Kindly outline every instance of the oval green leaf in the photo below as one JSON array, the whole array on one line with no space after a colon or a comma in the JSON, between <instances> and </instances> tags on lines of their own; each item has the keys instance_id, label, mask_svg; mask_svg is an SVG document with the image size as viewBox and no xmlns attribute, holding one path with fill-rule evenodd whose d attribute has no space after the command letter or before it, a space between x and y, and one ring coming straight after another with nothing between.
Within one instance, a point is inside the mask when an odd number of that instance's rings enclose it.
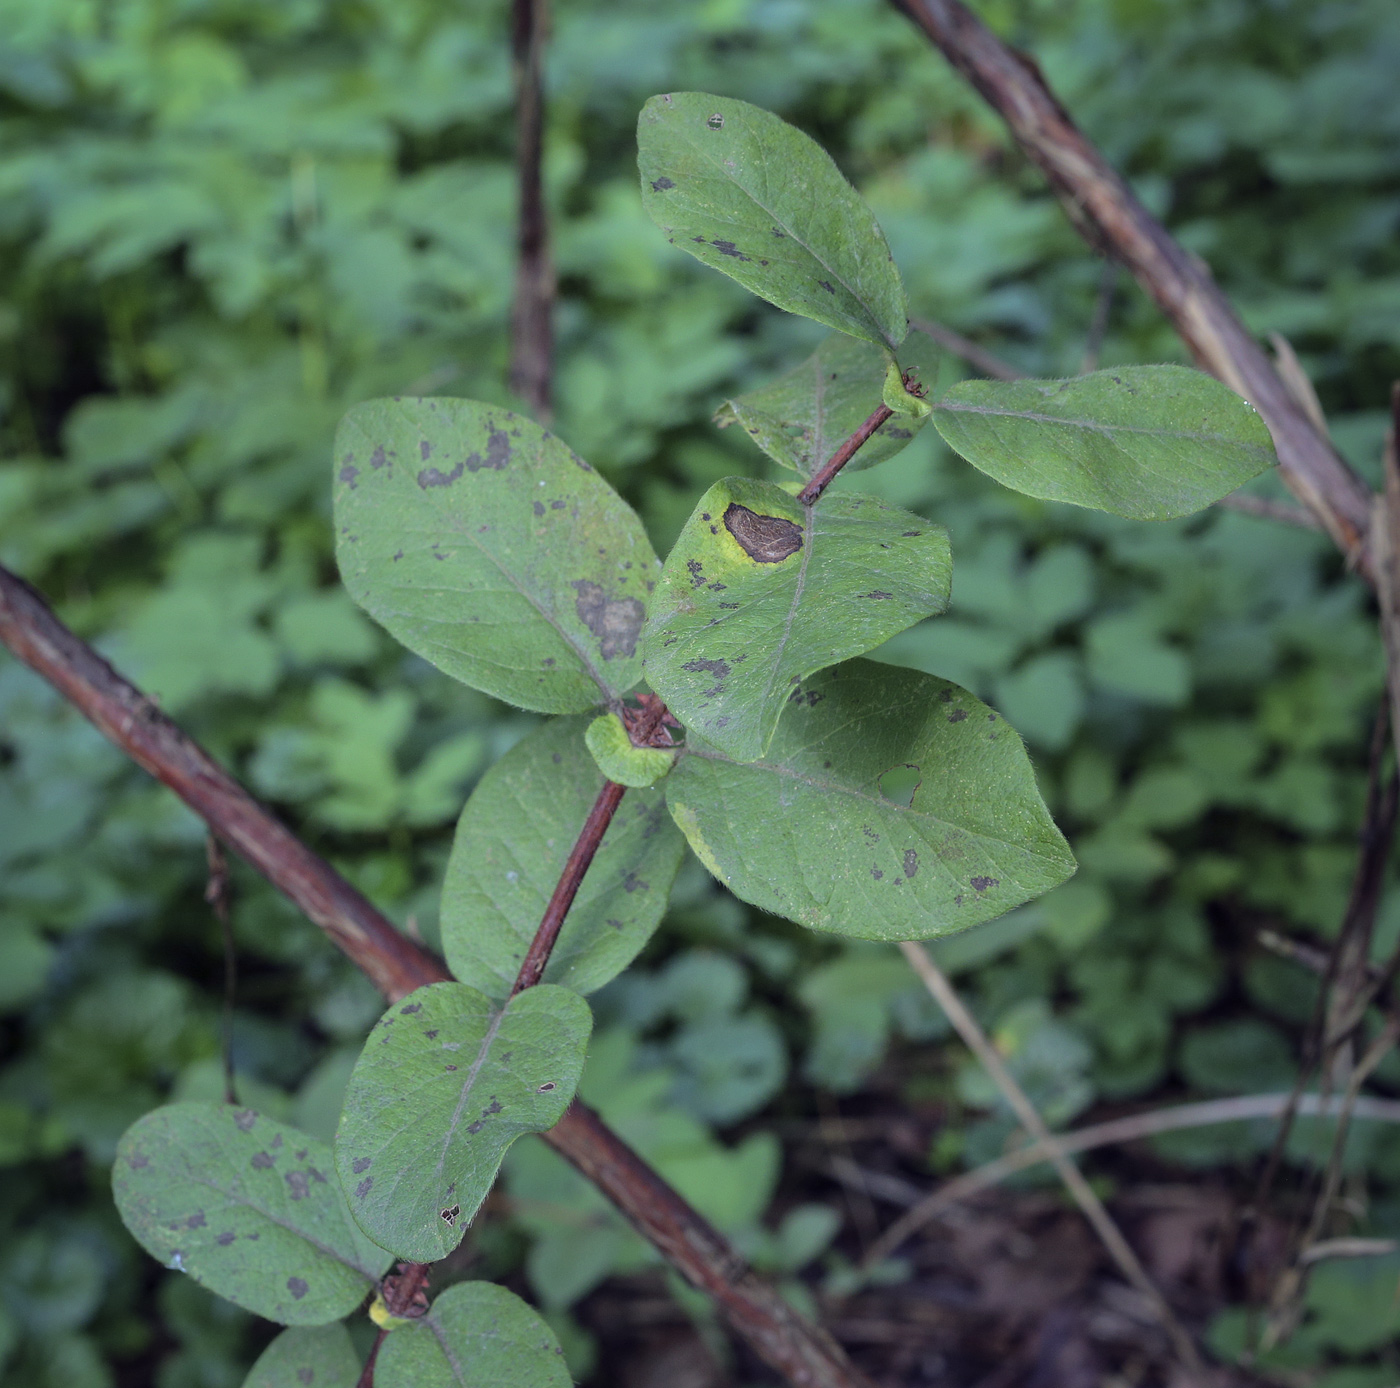
<instances>
[{"instance_id":1,"label":"oval green leaf","mask_svg":"<svg viewBox=\"0 0 1400 1388\"><path fill-rule=\"evenodd\" d=\"M383 1343L376 1366L377 1388L571 1388L572 1381L556 1337L536 1311L504 1287L485 1282L458 1283L439 1296L425 1317L392 1333Z\"/></svg>"},{"instance_id":2,"label":"oval green leaf","mask_svg":"<svg viewBox=\"0 0 1400 1388\"><path fill-rule=\"evenodd\" d=\"M809 509L775 484L730 477L707 491L666 561L644 637L648 681L686 725L735 761L752 761L763 756L799 681L820 669L872 649L900 631L948 606L952 560L946 531L920 517L865 496L834 493Z\"/></svg>"},{"instance_id":3,"label":"oval green leaf","mask_svg":"<svg viewBox=\"0 0 1400 1388\"><path fill-rule=\"evenodd\" d=\"M586 718L556 719L531 733L495 764L476 787L460 819L445 878L441 908L443 944L450 967L459 980L498 1000L507 997L576 839L605 779L584 744ZM685 848L658 791L637 790L625 795L568 913L546 970L544 979L584 994L599 988L627 967L660 923Z\"/></svg>"},{"instance_id":4,"label":"oval green leaf","mask_svg":"<svg viewBox=\"0 0 1400 1388\"><path fill-rule=\"evenodd\" d=\"M121 1138L113 1173L114 1196L123 1221L142 1246L165 1266L183 1271L210 1290L263 1317L287 1325L316 1325L334 1321L353 1311L392 1261L389 1253L366 1238L351 1217L334 1174L333 1154L326 1144L247 1109L204 1103L179 1103L143 1115Z\"/></svg>"},{"instance_id":5,"label":"oval green leaf","mask_svg":"<svg viewBox=\"0 0 1400 1388\"><path fill-rule=\"evenodd\" d=\"M369 401L350 410L338 429L335 446L335 518L339 567L350 595L395 637L447 673L489 694L530 710L575 713L622 695L641 675L636 644L658 563L637 516L600 476L553 436L522 415L467 400L394 398Z\"/></svg>"},{"instance_id":6,"label":"oval green leaf","mask_svg":"<svg viewBox=\"0 0 1400 1388\"><path fill-rule=\"evenodd\" d=\"M568 989L546 985L528 989L502 1007L477 990L455 982L423 987L390 1008L371 1033L350 1079L335 1145L335 1165L355 1219L374 1240L411 1262L434 1262L452 1252L490 1189L506 1150L521 1134L544 1131L560 1120L577 1087L592 1021L587 1003Z\"/></svg>"},{"instance_id":7,"label":"oval green leaf","mask_svg":"<svg viewBox=\"0 0 1400 1388\"><path fill-rule=\"evenodd\" d=\"M693 91L654 96L645 104L638 121L638 154L643 202L649 215L673 243L780 308L803 315L855 337L894 349L907 334L907 302L902 282L876 218L819 144L770 112L744 102Z\"/></svg>"},{"instance_id":8,"label":"oval green leaf","mask_svg":"<svg viewBox=\"0 0 1400 1388\"><path fill-rule=\"evenodd\" d=\"M952 388L935 406L934 423L947 443L969 462L1007 487L1041 499L1065 502L1140 520L1163 520L1189 515L1217 501L1277 462L1268 430L1252 406L1216 379L1183 366L1124 366L1065 381L965 381Z\"/></svg>"},{"instance_id":9,"label":"oval green leaf","mask_svg":"<svg viewBox=\"0 0 1400 1388\"><path fill-rule=\"evenodd\" d=\"M815 929L875 940L921 939L949 934L999 915L1063 882L1075 869L1073 857L1041 800L1021 739L1003 719L964 690L928 674L854 660L804 681L781 723L767 759L744 766L701 744L692 746L665 784L671 812L708 869L742 899Z\"/></svg>"},{"instance_id":10,"label":"oval green leaf","mask_svg":"<svg viewBox=\"0 0 1400 1388\"><path fill-rule=\"evenodd\" d=\"M762 388L728 400L715 417L721 427L737 422L764 452L780 464L809 479L882 403L882 392L889 360L883 349L834 333L806 361ZM923 427L926 418L902 417L885 421L844 468L849 472L872 466L898 454ZM899 352L900 366L915 371L926 386L936 381L937 347L923 334L913 334Z\"/></svg>"},{"instance_id":11,"label":"oval green leaf","mask_svg":"<svg viewBox=\"0 0 1400 1388\"><path fill-rule=\"evenodd\" d=\"M255 1363L242 1388L356 1388L361 1372L361 1365L344 1324L335 1323L318 1327L301 1327L285 1330L272 1341Z\"/></svg>"}]
</instances>

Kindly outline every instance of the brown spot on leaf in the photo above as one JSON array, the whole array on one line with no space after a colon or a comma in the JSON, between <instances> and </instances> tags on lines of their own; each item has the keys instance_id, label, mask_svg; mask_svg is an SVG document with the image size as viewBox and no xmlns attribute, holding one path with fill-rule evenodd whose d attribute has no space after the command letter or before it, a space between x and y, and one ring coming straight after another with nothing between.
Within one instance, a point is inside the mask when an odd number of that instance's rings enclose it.
<instances>
[{"instance_id":1,"label":"brown spot on leaf","mask_svg":"<svg viewBox=\"0 0 1400 1388\"><path fill-rule=\"evenodd\" d=\"M285 1173L284 1178L289 1188L292 1200L296 1201L305 1198L309 1193L310 1182L306 1173L296 1170Z\"/></svg>"},{"instance_id":2,"label":"brown spot on leaf","mask_svg":"<svg viewBox=\"0 0 1400 1388\"><path fill-rule=\"evenodd\" d=\"M747 262L752 259L738 250L734 242L716 240L711 243L723 255Z\"/></svg>"},{"instance_id":3,"label":"brown spot on leaf","mask_svg":"<svg viewBox=\"0 0 1400 1388\"><path fill-rule=\"evenodd\" d=\"M305 1385L309 1385L313 1383L315 1375L313 1369L307 1366L303 1366L296 1371L296 1376L299 1382Z\"/></svg>"},{"instance_id":4,"label":"brown spot on leaf","mask_svg":"<svg viewBox=\"0 0 1400 1388\"><path fill-rule=\"evenodd\" d=\"M226 1247L236 1241L237 1236L234 1231L223 1231L218 1234L216 1238L217 1245L221 1247Z\"/></svg>"},{"instance_id":5,"label":"brown spot on leaf","mask_svg":"<svg viewBox=\"0 0 1400 1388\"><path fill-rule=\"evenodd\" d=\"M421 1011L422 1004L410 1004L400 1008L400 1015L407 1015L414 1014Z\"/></svg>"},{"instance_id":6,"label":"brown spot on leaf","mask_svg":"<svg viewBox=\"0 0 1400 1388\"><path fill-rule=\"evenodd\" d=\"M624 889L629 895L638 890L645 890L649 889L649 884L639 878L635 872L629 872L623 882Z\"/></svg>"},{"instance_id":7,"label":"brown spot on leaf","mask_svg":"<svg viewBox=\"0 0 1400 1388\"><path fill-rule=\"evenodd\" d=\"M903 868L906 879L912 880L919 870L918 856L915 850L905 850L903 857Z\"/></svg>"},{"instance_id":8,"label":"brown spot on leaf","mask_svg":"<svg viewBox=\"0 0 1400 1388\"><path fill-rule=\"evenodd\" d=\"M382 446L377 446L372 453L370 461L373 468L378 469L386 468L388 462L385 450Z\"/></svg>"},{"instance_id":9,"label":"brown spot on leaf","mask_svg":"<svg viewBox=\"0 0 1400 1388\"><path fill-rule=\"evenodd\" d=\"M867 599L878 600L889 600L894 596L888 592L880 590L875 590L859 596Z\"/></svg>"},{"instance_id":10,"label":"brown spot on leaf","mask_svg":"<svg viewBox=\"0 0 1400 1388\"><path fill-rule=\"evenodd\" d=\"M977 876L970 879L970 883L974 890L980 893L985 891L992 887L999 885L999 879L987 876Z\"/></svg>"},{"instance_id":11,"label":"brown spot on leaf","mask_svg":"<svg viewBox=\"0 0 1400 1388\"><path fill-rule=\"evenodd\" d=\"M234 1115L235 1125L242 1131L246 1132L251 1130L255 1123L257 1118L256 1112L250 1109L244 1109Z\"/></svg>"},{"instance_id":12,"label":"brown spot on leaf","mask_svg":"<svg viewBox=\"0 0 1400 1388\"><path fill-rule=\"evenodd\" d=\"M295 1300L299 1300L305 1297L309 1289L308 1283L303 1279L298 1277L290 1277L285 1284Z\"/></svg>"},{"instance_id":13,"label":"brown spot on leaf","mask_svg":"<svg viewBox=\"0 0 1400 1388\"><path fill-rule=\"evenodd\" d=\"M357 1185L355 1192L357 1198L363 1200L368 1194L372 1188L374 1177L367 1177Z\"/></svg>"},{"instance_id":14,"label":"brown spot on leaf","mask_svg":"<svg viewBox=\"0 0 1400 1388\"><path fill-rule=\"evenodd\" d=\"M266 1169L271 1168L274 1164L274 1160L268 1152L259 1152L252 1157L251 1164L254 1169Z\"/></svg>"},{"instance_id":15,"label":"brown spot on leaf","mask_svg":"<svg viewBox=\"0 0 1400 1388\"><path fill-rule=\"evenodd\" d=\"M128 1159L129 1167L134 1170L146 1169L149 1165L149 1159L145 1154L138 1151L131 1153Z\"/></svg>"},{"instance_id":16,"label":"brown spot on leaf","mask_svg":"<svg viewBox=\"0 0 1400 1388\"><path fill-rule=\"evenodd\" d=\"M459 479L463 475L465 460L459 462L450 472L446 473L435 467L431 467L420 470L417 476L418 485L424 490L435 487L442 487L450 485Z\"/></svg>"},{"instance_id":17,"label":"brown spot on leaf","mask_svg":"<svg viewBox=\"0 0 1400 1388\"><path fill-rule=\"evenodd\" d=\"M203 1211L200 1210L191 1215L185 1222L185 1227L192 1230L199 1228L206 1227L206 1219Z\"/></svg>"},{"instance_id":18,"label":"brown spot on leaf","mask_svg":"<svg viewBox=\"0 0 1400 1388\"><path fill-rule=\"evenodd\" d=\"M723 517L725 527L749 557L759 563L779 563L788 558L799 550L803 543L801 529L791 521L781 517L760 515L737 503L730 503Z\"/></svg>"},{"instance_id":19,"label":"brown spot on leaf","mask_svg":"<svg viewBox=\"0 0 1400 1388\"><path fill-rule=\"evenodd\" d=\"M577 594L576 609L578 617L600 642L600 653L605 661L619 656L632 657L635 653L637 640L645 615L644 605L636 598L608 599L600 585L587 580L578 580L571 584Z\"/></svg>"},{"instance_id":20,"label":"brown spot on leaf","mask_svg":"<svg viewBox=\"0 0 1400 1388\"><path fill-rule=\"evenodd\" d=\"M828 281L818 281L819 286L826 290L829 293L834 295L835 292L833 287Z\"/></svg>"},{"instance_id":21,"label":"brown spot on leaf","mask_svg":"<svg viewBox=\"0 0 1400 1388\"><path fill-rule=\"evenodd\" d=\"M351 490L356 489L356 481L359 474L359 470L347 462L340 470L339 475L339 480L349 486Z\"/></svg>"},{"instance_id":22,"label":"brown spot on leaf","mask_svg":"<svg viewBox=\"0 0 1400 1388\"><path fill-rule=\"evenodd\" d=\"M956 709L949 713L947 721L955 724L965 720L968 715L966 710L962 709Z\"/></svg>"},{"instance_id":23,"label":"brown spot on leaf","mask_svg":"<svg viewBox=\"0 0 1400 1388\"><path fill-rule=\"evenodd\" d=\"M669 190L676 186L675 182L664 175L651 182L652 189L657 192Z\"/></svg>"},{"instance_id":24,"label":"brown spot on leaf","mask_svg":"<svg viewBox=\"0 0 1400 1388\"><path fill-rule=\"evenodd\" d=\"M720 682L729 676L731 669L729 663L722 659L709 660L696 658L682 666L683 670L693 673L704 673L713 675Z\"/></svg>"}]
</instances>

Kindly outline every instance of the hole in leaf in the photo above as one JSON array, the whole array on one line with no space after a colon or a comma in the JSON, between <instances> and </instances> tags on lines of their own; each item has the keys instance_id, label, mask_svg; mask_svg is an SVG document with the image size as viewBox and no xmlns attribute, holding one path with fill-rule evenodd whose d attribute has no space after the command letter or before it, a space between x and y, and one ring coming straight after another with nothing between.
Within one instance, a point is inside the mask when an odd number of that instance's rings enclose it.
<instances>
[{"instance_id":1,"label":"hole in leaf","mask_svg":"<svg viewBox=\"0 0 1400 1388\"><path fill-rule=\"evenodd\" d=\"M909 808L922 780L920 767L915 764L902 764L886 771L879 776L878 782L881 793L886 799L905 808Z\"/></svg>"},{"instance_id":2,"label":"hole in leaf","mask_svg":"<svg viewBox=\"0 0 1400 1388\"><path fill-rule=\"evenodd\" d=\"M556 1082L546 1082L538 1087L537 1092L542 1093L550 1092L557 1088Z\"/></svg>"},{"instance_id":3,"label":"hole in leaf","mask_svg":"<svg viewBox=\"0 0 1400 1388\"><path fill-rule=\"evenodd\" d=\"M707 120L707 125L712 129L721 129L724 123L724 120L721 114L716 113L711 115Z\"/></svg>"}]
</instances>

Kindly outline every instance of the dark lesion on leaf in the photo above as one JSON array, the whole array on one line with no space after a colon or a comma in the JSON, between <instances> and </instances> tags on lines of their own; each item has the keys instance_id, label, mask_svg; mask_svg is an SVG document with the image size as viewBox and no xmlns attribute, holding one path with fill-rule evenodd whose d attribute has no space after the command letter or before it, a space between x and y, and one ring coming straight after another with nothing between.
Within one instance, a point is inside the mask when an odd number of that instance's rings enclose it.
<instances>
[{"instance_id":1,"label":"dark lesion on leaf","mask_svg":"<svg viewBox=\"0 0 1400 1388\"><path fill-rule=\"evenodd\" d=\"M676 186L675 182L664 175L651 182L652 190L657 192L666 191L672 189Z\"/></svg>"},{"instance_id":2,"label":"dark lesion on leaf","mask_svg":"<svg viewBox=\"0 0 1400 1388\"><path fill-rule=\"evenodd\" d=\"M633 598L608 599L601 586L588 580L578 580L571 584L577 595L575 606L578 618L600 642L600 654L605 661L621 655L629 658L635 655L637 639L645 617L645 608L640 600Z\"/></svg>"},{"instance_id":3,"label":"dark lesion on leaf","mask_svg":"<svg viewBox=\"0 0 1400 1388\"><path fill-rule=\"evenodd\" d=\"M803 542L801 528L784 517L760 515L737 503L730 503L723 517L725 527L749 557L759 563L780 563L801 549Z\"/></svg>"}]
</instances>

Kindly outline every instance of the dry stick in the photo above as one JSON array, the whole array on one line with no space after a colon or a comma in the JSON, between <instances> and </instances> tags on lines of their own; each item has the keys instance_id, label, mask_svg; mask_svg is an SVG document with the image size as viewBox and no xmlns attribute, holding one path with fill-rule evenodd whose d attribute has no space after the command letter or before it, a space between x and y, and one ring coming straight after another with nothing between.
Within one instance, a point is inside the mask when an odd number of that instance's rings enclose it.
<instances>
[{"instance_id":1,"label":"dry stick","mask_svg":"<svg viewBox=\"0 0 1400 1388\"><path fill-rule=\"evenodd\" d=\"M1254 404L1271 431L1286 484L1320 521L1346 555L1366 571L1365 542L1370 520L1370 493L1301 410L1263 350L1250 336L1203 262L1186 252L1145 208L1122 177L1076 127L1031 60L1009 48L958 0L892 0L940 49L948 60L1006 121L1023 151L1041 168L1059 194L1076 226L1091 244L1116 256L1160 306L1201 365Z\"/></svg>"},{"instance_id":2,"label":"dry stick","mask_svg":"<svg viewBox=\"0 0 1400 1388\"><path fill-rule=\"evenodd\" d=\"M301 908L392 1002L423 985L451 979L441 961L401 934L368 900L297 839L136 688L61 623L32 588L0 566L0 641L74 704L101 732L189 805L223 841ZM713 1295L739 1334L771 1365L799 1388L865 1388L866 1382L831 1337L794 1311L772 1288L759 1281L732 1247L593 1112L576 1101L556 1127L541 1136L598 1186L626 1217L690 1282Z\"/></svg>"},{"instance_id":3,"label":"dry stick","mask_svg":"<svg viewBox=\"0 0 1400 1388\"><path fill-rule=\"evenodd\" d=\"M1133 1142L1162 1133L1242 1121L1280 1118L1292 1100L1290 1092L1243 1096L1164 1107L1054 1135L1057 1146L1067 1155ZM1052 1160L1049 1152L1038 1140L950 1180L919 1199L873 1243L860 1265L866 1269L892 1256L907 1239L946 1210L1019 1173ZM1400 1124L1400 1101L1361 1095L1353 1108L1351 1117ZM1297 1105L1298 1116L1333 1117L1341 1112L1343 1100L1305 1093Z\"/></svg>"},{"instance_id":4,"label":"dry stick","mask_svg":"<svg viewBox=\"0 0 1400 1388\"><path fill-rule=\"evenodd\" d=\"M1179 1321L1096 1193L1047 1127L1037 1109L1004 1064L998 1052L926 949L916 942L902 942L899 947L922 982L992 1078L1027 1132L1040 1143L1064 1184L1122 1273L1150 1303L1184 1366L1199 1378L1206 1371L1195 1342Z\"/></svg>"},{"instance_id":5,"label":"dry stick","mask_svg":"<svg viewBox=\"0 0 1400 1388\"><path fill-rule=\"evenodd\" d=\"M357 1381L356 1388L374 1388L376 1363L379 1351L388 1333L387 1328L380 1328L374 1340L365 1364Z\"/></svg>"},{"instance_id":6,"label":"dry stick","mask_svg":"<svg viewBox=\"0 0 1400 1388\"><path fill-rule=\"evenodd\" d=\"M553 273L548 252L548 231L541 172L544 114L542 71L546 15L546 0L513 0L511 33L516 93L518 208L516 281L512 313L512 351L509 377L511 386L530 406L542 423L549 423L551 409Z\"/></svg>"},{"instance_id":7,"label":"dry stick","mask_svg":"<svg viewBox=\"0 0 1400 1388\"><path fill-rule=\"evenodd\" d=\"M909 318L911 328L924 334L955 355L989 377L1005 381L1024 379L1026 375L970 339L939 323L921 318Z\"/></svg>"},{"instance_id":8,"label":"dry stick","mask_svg":"<svg viewBox=\"0 0 1400 1388\"><path fill-rule=\"evenodd\" d=\"M563 923L626 790L625 786L610 780L605 780L566 863L512 988L510 997L539 983Z\"/></svg>"}]
</instances>

